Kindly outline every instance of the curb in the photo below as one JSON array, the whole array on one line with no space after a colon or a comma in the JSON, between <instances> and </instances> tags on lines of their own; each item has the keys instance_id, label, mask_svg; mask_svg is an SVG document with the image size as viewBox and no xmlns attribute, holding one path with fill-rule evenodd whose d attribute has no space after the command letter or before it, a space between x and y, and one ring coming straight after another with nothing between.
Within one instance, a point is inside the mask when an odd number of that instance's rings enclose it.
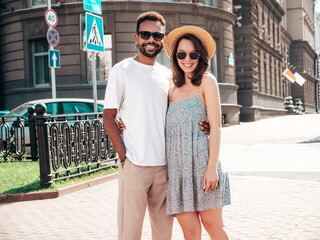
<instances>
[{"instance_id":1,"label":"curb","mask_svg":"<svg viewBox=\"0 0 320 240\"><path fill-rule=\"evenodd\" d=\"M12 194L0 194L0 203L8 203L22 201L41 200L46 199L50 199L55 198L71 193L104 183L111 180L115 179L118 177L118 173L115 173L105 176L94 179L89 180L66 187L57 190L44 192L32 192L28 193Z\"/></svg>"}]
</instances>

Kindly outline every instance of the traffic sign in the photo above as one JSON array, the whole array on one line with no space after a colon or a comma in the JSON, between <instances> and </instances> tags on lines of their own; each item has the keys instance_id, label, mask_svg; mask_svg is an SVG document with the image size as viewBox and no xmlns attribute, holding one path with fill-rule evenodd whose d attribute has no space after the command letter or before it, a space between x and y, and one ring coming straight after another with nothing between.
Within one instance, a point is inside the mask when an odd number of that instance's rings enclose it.
<instances>
[{"instance_id":1,"label":"traffic sign","mask_svg":"<svg viewBox=\"0 0 320 240\"><path fill-rule=\"evenodd\" d=\"M59 43L60 37L59 39L59 34L57 30L53 28L54 29L49 29L47 33L47 39L49 44L54 47L58 45Z\"/></svg>"},{"instance_id":2,"label":"traffic sign","mask_svg":"<svg viewBox=\"0 0 320 240\"><path fill-rule=\"evenodd\" d=\"M45 18L46 22L49 26L54 27L57 25L58 21L57 15L55 11L51 9L48 9L45 14Z\"/></svg>"},{"instance_id":3,"label":"traffic sign","mask_svg":"<svg viewBox=\"0 0 320 240\"><path fill-rule=\"evenodd\" d=\"M102 17L97 16L89 13L86 13L86 38L87 50L91 50L100 52L104 52L103 32L103 21Z\"/></svg>"},{"instance_id":4,"label":"traffic sign","mask_svg":"<svg viewBox=\"0 0 320 240\"><path fill-rule=\"evenodd\" d=\"M101 14L102 14L101 4L101 0L84 0L83 4L84 10L90 11L94 13Z\"/></svg>"},{"instance_id":5,"label":"traffic sign","mask_svg":"<svg viewBox=\"0 0 320 240\"><path fill-rule=\"evenodd\" d=\"M49 59L49 67L52 68L60 68L60 51L58 50L49 50L49 55L48 53Z\"/></svg>"}]
</instances>

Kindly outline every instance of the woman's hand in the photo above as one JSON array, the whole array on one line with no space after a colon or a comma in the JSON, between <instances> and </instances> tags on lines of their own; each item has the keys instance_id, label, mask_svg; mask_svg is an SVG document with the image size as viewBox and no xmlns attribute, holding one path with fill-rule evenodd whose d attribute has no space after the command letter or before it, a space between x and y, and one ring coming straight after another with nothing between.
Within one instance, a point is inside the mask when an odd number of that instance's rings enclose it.
<instances>
[{"instance_id":1,"label":"woman's hand","mask_svg":"<svg viewBox=\"0 0 320 240\"><path fill-rule=\"evenodd\" d=\"M205 192L206 193L212 190L213 190L218 187L218 182L219 178L217 169L215 168L207 168L207 170L206 170L203 182L203 188Z\"/></svg>"},{"instance_id":2,"label":"woman's hand","mask_svg":"<svg viewBox=\"0 0 320 240\"><path fill-rule=\"evenodd\" d=\"M122 119L119 119L117 122L118 127L120 131L120 133L121 135L126 128L125 124L123 123Z\"/></svg>"}]
</instances>

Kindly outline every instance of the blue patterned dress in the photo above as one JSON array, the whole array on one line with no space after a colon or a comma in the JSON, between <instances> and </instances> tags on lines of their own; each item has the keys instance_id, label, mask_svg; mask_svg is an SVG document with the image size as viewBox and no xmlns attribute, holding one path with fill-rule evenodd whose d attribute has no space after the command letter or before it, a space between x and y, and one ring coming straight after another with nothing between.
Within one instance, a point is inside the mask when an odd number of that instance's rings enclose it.
<instances>
[{"instance_id":1,"label":"blue patterned dress","mask_svg":"<svg viewBox=\"0 0 320 240\"><path fill-rule=\"evenodd\" d=\"M207 168L209 153L209 138L200 128L199 123L201 119L207 119L207 113L206 108L199 96L199 89L198 94L194 97L177 102L169 102L169 105L166 118L166 155L168 170L167 203L166 214L173 216L178 213L200 211L218 208L230 204L230 190L228 174L223 172L220 161L218 163L218 167L219 183L217 188L205 194L203 188L203 179Z\"/></svg>"}]
</instances>

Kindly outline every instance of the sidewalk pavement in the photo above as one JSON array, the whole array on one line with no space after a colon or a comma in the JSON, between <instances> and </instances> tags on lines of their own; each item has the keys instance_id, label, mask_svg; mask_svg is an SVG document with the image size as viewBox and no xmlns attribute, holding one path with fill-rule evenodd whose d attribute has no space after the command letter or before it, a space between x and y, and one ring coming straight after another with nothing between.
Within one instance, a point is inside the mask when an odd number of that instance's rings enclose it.
<instances>
[{"instance_id":1,"label":"sidewalk pavement","mask_svg":"<svg viewBox=\"0 0 320 240\"><path fill-rule=\"evenodd\" d=\"M302 116L289 116L229 127L222 130L223 137L221 152L222 164L230 171L232 205L224 207L224 221L226 230L231 240L320 240L320 144L317 139L320 135L320 115L306 115ZM53 199L19 202L0 204L0 239L6 240L25 239L105 239L110 240L117 239L116 217L117 205L117 179L102 184ZM151 231L147 213L143 229L143 240L151 240ZM174 225L173 240L182 240L183 236L176 219ZM209 240L208 234L203 230L203 240ZM292 128L280 128L288 123ZM301 151L308 151L308 154L301 154ZM281 150L289 146L285 152ZM299 171L299 178L295 177ZM313 178L308 177L312 173Z\"/></svg>"},{"instance_id":2,"label":"sidewalk pavement","mask_svg":"<svg viewBox=\"0 0 320 240\"><path fill-rule=\"evenodd\" d=\"M224 221L230 240L320 240L320 182L312 182L259 177L246 177L231 176L232 205L224 207ZM117 180L113 180L103 184L54 199L10 203L0 205L0 240L12 240L21 239L25 240L50 239L99 239L116 240L117 232L116 224L117 198ZM151 233L149 220L146 216L143 231L143 240L151 240ZM174 225L173 240L182 240L183 236L176 219ZM205 231L203 229L203 240L210 240Z\"/></svg>"}]
</instances>

